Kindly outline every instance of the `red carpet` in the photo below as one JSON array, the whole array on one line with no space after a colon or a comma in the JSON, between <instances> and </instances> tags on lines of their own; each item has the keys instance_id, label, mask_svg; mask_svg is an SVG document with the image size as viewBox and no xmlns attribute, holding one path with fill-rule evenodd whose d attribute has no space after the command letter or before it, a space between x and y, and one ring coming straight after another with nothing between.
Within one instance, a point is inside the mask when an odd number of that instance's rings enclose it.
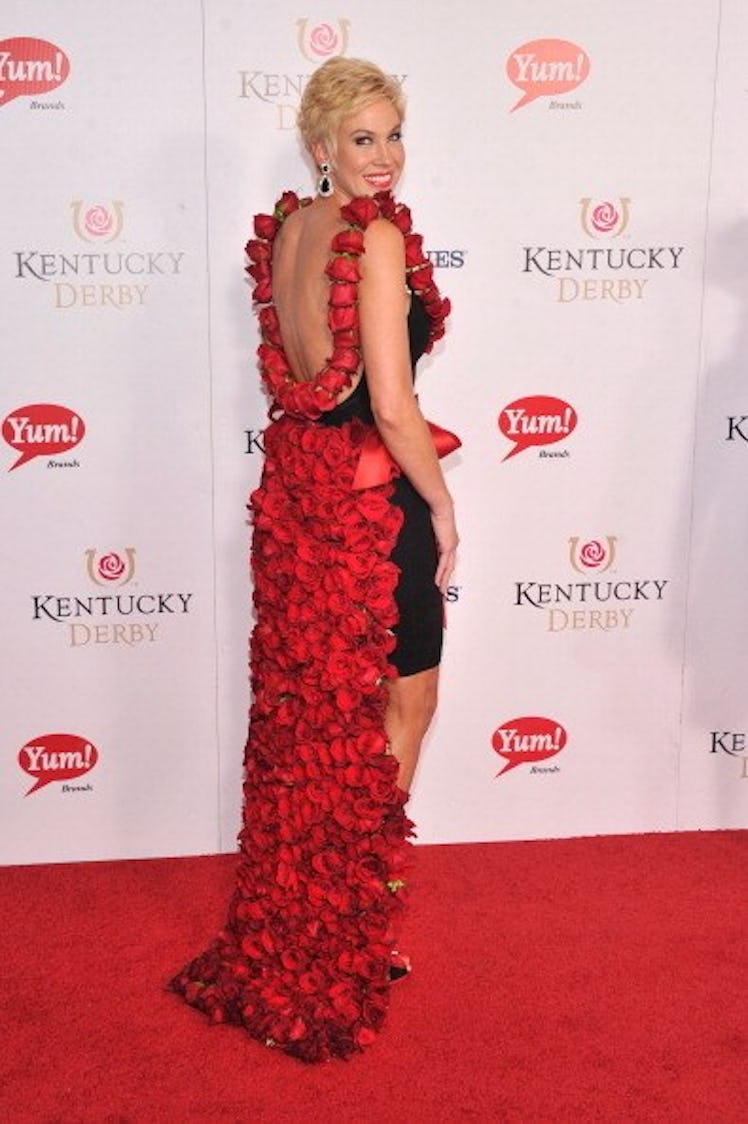
<instances>
[{"instance_id":1,"label":"red carpet","mask_svg":"<svg viewBox=\"0 0 748 1124\"><path fill-rule=\"evenodd\" d=\"M415 962L415 975L394 988L388 1027L376 1044L352 1061L309 1067L261 1047L234 1028L214 1027L162 987L168 975L203 947L220 923L232 880L233 856L3 869L0 873L2 892L0 1121L9 1122L138 1124L153 1121L229 1121L238 1124L321 1122L368 1124L631 1121L742 1124L748 1119L748 833L727 832L417 848L406 942Z\"/></svg>"}]
</instances>

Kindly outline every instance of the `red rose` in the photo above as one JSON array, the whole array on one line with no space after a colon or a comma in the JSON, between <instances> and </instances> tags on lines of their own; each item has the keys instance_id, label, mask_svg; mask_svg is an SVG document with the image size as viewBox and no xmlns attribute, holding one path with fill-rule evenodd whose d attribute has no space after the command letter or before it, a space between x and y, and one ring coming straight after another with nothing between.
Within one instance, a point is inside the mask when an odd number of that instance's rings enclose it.
<instances>
[{"instance_id":1,"label":"red rose","mask_svg":"<svg viewBox=\"0 0 748 1124\"><path fill-rule=\"evenodd\" d=\"M364 241L362 232L357 230L347 229L336 234L332 241L332 251L339 253L344 253L358 255L364 252Z\"/></svg>"},{"instance_id":2,"label":"red rose","mask_svg":"<svg viewBox=\"0 0 748 1124\"><path fill-rule=\"evenodd\" d=\"M360 358L359 354L356 350L340 347L336 347L330 362L330 366L338 370L350 373L354 373L358 370L360 363Z\"/></svg>"},{"instance_id":3,"label":"red rose","mask_svg":"<svg viewBox=\"0 0 748 1124\"><path fill-rule=\"evenodd\" d=\"M371 783L371 793L374 798L382 803L391 801L394 795L392 779L382 778Z\"/></svg>"},{"instance_id":4,"label":"red rose","mask_svg":"<svg viewBox=\"0 0 748 1124\"><path fill-rule=\"evenodd\" d=\"M368 757L380 755L386 753L387 743L386 738L380 730L372 730L363 732L356 737L356 747L358 751L363 757Z\"/></svg>"},{"instance_id":5,"label":"red rose","mask_svg":"<svg viewBox=\"0 0 748 1124\"><path fill-rule=\"evenodd\" d=\"M380 914L370 912L361 917L360 922L361 928L369 939L387 941L391 931L388 919Z\"/></svg>"},{"instance_id":6,"label":"red rose","mask_svg":"<svg viewBox=\"0 0 748 1124\"><path fill-rule=\"evenodd\" d=\"M412 225L412 217L409 208L403 204L399 204L396 208L391 218L392 223L404 234L410 233Z\"/></svg>"},{"instance_id":7,"label":"red rose","mask_svg":"<svg viewBox=\"0 0 748 1124\"><path fill-rule=\"evenodd\" d=\"M272 286L269 278L255 285L252 295L255 302L259 304L265 304L272 300Z\"/></svg>"},{"instance_id":8,"label":"red rose","mask_svg":"<svg viewBox=\"0 0 748 1124\"><path fill-rule=\"evenodd\" d=\"M265 283L269 281L271 276L270 268L268 263L264 261L254 263L247 268L246 272L258 283Z\"/></svg>"},{"instance_id":9,"label":"red rose","mask_svg":"<svg viewBox=\"0 0 748 1124\"><path fill-rule=\"evenodd\" d=\"M266 241L250 239L245 246L245 251L248 257L254 262L265 261L269 260L272 255L272 246Z\"/></svg>"},{"instance_id":10,"label":"red rose","mask_svg":"<svg viewBox=\"0 0 748 1124\"><path fill-rule=\"evenodd\" d=\"M331 442L329 446L325 447L322 452L322 456L326 464L332 468L339 469L345 464L348 456L348 451L344 447L342 448ZM324 566L325 560L320 555L319 549L317 552L321 562ZM324 575L329 575L330 571L326 570Z\"/></svg>"},{"instance_id":11,"label":"red rose","mask_svg":"<svg viewBox=\"0 0 748 1124\"><path fill-rule=\"evenodd\" d=\"M381 521L385 517L389 511L390 506L388 500L382 495L372 490L367 490L362 492L358 503L358 507L368 522L376 523Z\"/></svg>"},{"instance_id":12,"label":"red rose","mask_svg":"<svg viewBox=\"0 0 748 1124\"><path fill-rule=\"evenodd\" d=\"M335 256L328 264L325 271L328 277L338 281L356 282L361 278L356 260L349 257L341 256Z\"/></svg>"},{"instance_id":13,"label":"red rose","mask_svg":"<svg viewBox=\"0 0 748 1124\"><path fill-rule=\"evenodd\" d=\"M379 205L372 197L363 196L354 199L340 210L341 215L347 222L365 229L379 214Z\"/></svg>"},{"instance_id":14,"label":"red rose","mask_svg":"<svg viewBox=\"0 0 748 1124\"><path fill-rule=\"evenodd\" d=\"M300 201L295 193L291 191L285 191L276 205L275 210L275 216L278 218L285 218L294 211L298 209L301 205Z\"/></svg>"},{"instance_id":15,"label":"red rose","mask_svg":"<svg viewBox=\"0 0 748 1124\"><path fill-rule=\"evenodd\" d=\"M279 371L284 373L289 371L288 363L284 354L280 349L263 343L258 346L258 355L261 363L266 370L271 371Z\"/></svg>"},{"instance_id":16,"label":"red rose","mask_svg":"<svg viewBox=\"0 0 748 1124\"><path fill-rule=\"evenodd\" d=\"M357 315L355 306L350 304L340 307L334 307L329 309L328 318L328 324L332 332L336 333L340 331L352 329L357 325Z\"/></svg>"},{"instance_id":17,"label":"red rose","mask_svg":"<svg viewBox=\"0 0 748 1124\"><path fill-rule=\"evenodd\" d=\"M378 192L374 196L379 206L381 216L390 219L395 212L397 205L391 193L386 191Z\"/></svg>"},{"instance_id":18,"label":"red rose","mask_svg":"<svg viewBox=\"0 0 748 1124\"><path fill-rule=\"evenodd\" d=\"M406 267L410 268L419 264L423 259L423 251L422 246L423 240L421 235L410 233L405 236L405 253Z\"/></svg>"},{"instance_id":19,"label":"red rose","mask_svg":"<svg viewBox=\"0 0 748 1124\"><path fill-rule=\"evenodd\" d=\"M258 238L269 240L273 239L279 227L278 221L272 216L264 214L257 214L254 219L254 231Z\"/></svg>"},{"instance_id":20,"label":"red rose","mask_svg":"<svg viewBox=\"0 0 748 1124\"><path fill-rule=\"evenodd\" d=\"M278 317L275 309L271 306L259 310L258 316L261 332L273 344L280 345L281 341L280 336L280 327Z\"/></svg>"},{"instance_id":21,"label":"red rose","mask_svg":"<svg viewBox=\"0 0 748 1124\"><path fill-rule=\"evenodd\" d=\"M350 687L342 687L336 691L336 702L340 709L345 713L349 713L353 711L360 705L361 699L361 693Z\"/></svg>"},{"instance_id":22,"label":"red rose","mask_svg":"<svg viewBox=\"0 0 748 1124\"><path fill-rule=\"evenodd\" d=\"M352 283L337 282L331 285L329 301L333 307L347 306L354 305L357 299L357 285Z\"/></svg>"},{"instance_id":23,"label":"red rose","mask_svg":"<svg viewBox=\"0 0 748 1124\"><path fill-rule=\"evenodd\" d=\"M433 266L430 262L426 262L421 266L410 273L409 278L410 287L419 294L433 285Z\"/></svg>"},{"instance_id":24,"label":"red rose","mask_svg":"<svg viewBox=\"0 0 748 1124\"><path fill-rule=\"evenodd\" d=\"M344 331L336 334L336 342L339 346L349 348L360 348L360 335L357 328L350 331ZM357 424L357 419L354 419L353 424Z\"/></svg>"}]
</instances>

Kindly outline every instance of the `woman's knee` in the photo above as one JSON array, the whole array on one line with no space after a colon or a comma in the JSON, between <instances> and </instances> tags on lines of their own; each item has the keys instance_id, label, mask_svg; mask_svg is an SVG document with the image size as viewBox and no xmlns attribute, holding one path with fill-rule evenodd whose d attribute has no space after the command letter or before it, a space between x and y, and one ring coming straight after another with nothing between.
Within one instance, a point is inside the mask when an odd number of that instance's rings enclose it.
<instances>
[{"instance_id":1,"label":"woman's knee","mask_svg":"<svg viewBox=\"0 0 748 1124\"><path fill-rule=\"evenodd\" d=\"M425 734L435 714L438 698L438 669L431 670L409 677L402 678L397 681L391 697L391 705L399 723L420 740Z\"/></svg>"}]
</instances>

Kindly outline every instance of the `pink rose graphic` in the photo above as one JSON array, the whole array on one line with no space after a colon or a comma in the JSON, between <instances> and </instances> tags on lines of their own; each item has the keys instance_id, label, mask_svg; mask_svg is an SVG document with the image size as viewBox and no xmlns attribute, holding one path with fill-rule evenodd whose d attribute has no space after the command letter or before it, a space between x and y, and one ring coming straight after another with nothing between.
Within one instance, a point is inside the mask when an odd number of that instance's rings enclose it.
<instances>
[{"instance_id":1,"label":"pink rose graphic","mask_svg":"<svg viewBox=\"0 0 748 1124\"><path fill-rule=\"evenodd\" d=\"M334 54L339 45L339 36L330 25L325 22L314 27L310 33L309 42L309 46L312 52L317 56L325 58Z\"/></svg>"},{"instance_id":2,"label":"pink rose graphic","mask_svg":"<svg viewBox=\"0 0 748 1124\"><path fill-rule=\"evenodd\" d=\"M581 564L588 568L596 568L603 564L607 557L607 552L605 546L600 542L596 540L591 540L583 545L580 550L579 559Z\"/></svg>"},{"instance_id":3,"label":"pink rose graphic","mask_svg":"<svg viewBox=\"0 0 748 1124\"><path fill-rule=\"evenodd\" d=\"M591 223L594 229L601 233L608 233L615 229L620 220L620 214L614 205L609 202L602 202L595 207L591 216Z\"/></svg>"},{"instance_id":4,"label":"pink rose graphic","mask_svg":"<svg viewBox=\"0 0 748 1124\"><path fill-rule=\"evenodd\" d=\"M123 559L116 553L113 552L101 557L98 562L97 569L99 576L106 581L116 581L122 578L126 569L126 565Z\"/></svg>"},{"instance_id":5,"label":"pink rose graphic","mask_svg":"<svg viewBox=\"0 0 748 1124\"><path fill-rule=\"evenodd\" d=\"M87 233L93 237L105 237L112 233L114 225L114 218L111 212L107 208L102 205L97 205L88 209L84 215L83 224Z\"/></svg>"}]
</instances>

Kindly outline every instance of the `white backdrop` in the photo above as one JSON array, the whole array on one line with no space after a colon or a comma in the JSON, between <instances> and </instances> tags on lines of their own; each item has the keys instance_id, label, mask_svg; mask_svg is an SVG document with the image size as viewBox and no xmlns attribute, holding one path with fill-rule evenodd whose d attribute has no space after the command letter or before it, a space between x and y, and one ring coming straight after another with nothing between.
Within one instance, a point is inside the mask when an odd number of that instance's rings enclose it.
<instances>
[{"instance_id":1,"label":"white backdrop","mask_svg":"<svg viewBox=\"0 0 748 1124\"><path fill-rule=\"evenodd\" d=\"M408 166L402 188L454 309L447 337L420 369L419 388L426 415L461 434L464 448L447 465L463 536L459 568L451 591L440 711L423 755L412 807L424 843L748 826L748 718L741 657L748 635L746 459L748 455L748 397L744 388L748 165L744 142L748 14L737 0L574 3L510 0L494 13L484 3L433 1L427 12L387 0L338 6L240 0L99 3L5 0L0 31L0 114L3 160L0 288L4 311L2 401L2 573L5 669L2 679L1 862L29 862L194 853L233 849L238 823L248 696L246 657L250 619L245 502L259 475L265 409L253 358L257 338L242 269L252 218L288 187L307 194L313 178L292 130L301 89L314 67L336 52L371 58L401 79L408 101Z\"/></svg>"}]
</instances>

